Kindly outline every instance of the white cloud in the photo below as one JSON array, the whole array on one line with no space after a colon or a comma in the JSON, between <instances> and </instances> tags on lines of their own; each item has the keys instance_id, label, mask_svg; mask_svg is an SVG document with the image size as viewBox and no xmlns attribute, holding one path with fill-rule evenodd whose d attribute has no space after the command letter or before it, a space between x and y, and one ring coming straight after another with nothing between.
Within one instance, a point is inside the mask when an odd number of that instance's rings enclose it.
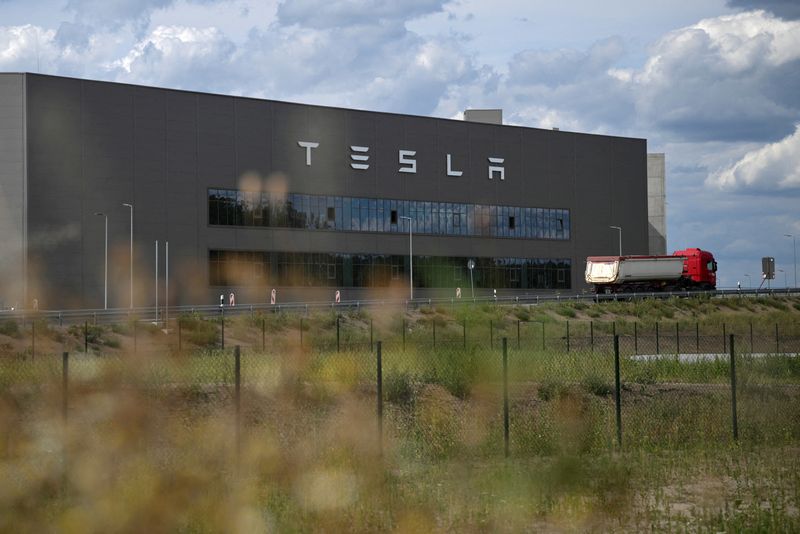
<instances>
[{"instance_id":1,"label":"white cloud","mask_svg":"<svg viewBox=\"0 0 800 534\"><path fill-rule=\"evenodd\" d=\"M749 152L731 166L713 174L708 178L707 183L711 186L724 190L746 190L771 191L777 194L785 194L786 190L800 191L800 125L793 134L775 143L768 144L756 150Z\"/></svg>"},{"instance_id":2,"label":"white cloud","mask_svg":"<svg viewBox=\"0 0 800 534\"><path fill-rule=\"evenodd\" d=\"M637 108L640 118L655 127L675 136L700 140L718 139L737 140L776 140L791 132L800 112L800 26L800 21L784 21L761 11L703 20L692 26L671 32L656 44L644 68L634 78Z\"/></svg>"}]
</instances>

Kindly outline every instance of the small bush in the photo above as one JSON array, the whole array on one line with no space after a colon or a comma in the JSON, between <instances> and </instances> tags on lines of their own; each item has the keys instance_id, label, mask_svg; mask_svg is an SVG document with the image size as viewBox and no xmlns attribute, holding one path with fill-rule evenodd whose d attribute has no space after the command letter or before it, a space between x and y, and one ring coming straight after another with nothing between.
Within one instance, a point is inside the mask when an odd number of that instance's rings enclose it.
<instances>
[{"instance_id":1,"label":"small bush","mask_svg":"<svg viewBox=\"0 0 800 534\"><path fill-rule=\"evenodd\" d=\"M611 384L597 375L592 373L586 376L582 382L583 388L588 392L597 396L607 396L613 393L614 390Z\"/></svg>"},{"instance_id":2,"label":"small bush","mask_svg":"<svg viewBox=\"0 0 800 534\"><path fill-rule=\"evenodd\" d=\"M121 335L129 335L131 331L131 327L129 325L122 323L113 323L110 327L111 331L116 334Z\"/></svg>"},{"instance_id":3,"label":"small bush","mask_svg":"<svg viewBox=\"0 0 800 534\"><path fill-rule=\"evenodd\" d=\"M514 315L521 321L525 322L530 320L531 315L529 310L525 308L516 308L514 311Z\"/></svg>"},{"instance_id":4,"label":"small bush","mask_svg":"<svg viewBox=\"0 0 800 534\"><path fill-rule=\"evenodd\" d=\"M408 405L413 403L414 399L413 376L404 370L403 372L389 373L384 380L384 389L387 401L402 405Z\"/></svg>"},{"instance_id":5,"label":"small bush","mask_svg":"<svg viewBox=\"0 0 800 534\"><path fill-rule=\"evenodd\" d=\"M552 380L548 380L540 384L537 393L538 398L543 401L550 401L564 396L568 392L568 388L564 383Z\"/></svg>"},{"instance_id":6,"label":"small bush","mask_svg":"<svg viewBox=\"0 0 800 534\"><path fill-rule=\"evenodd\" d=\"M646 385L651 385L656 383L656 373L651 366L644 366L637 369L630 374L630 378L631 382Z\"/></svg>"},{"instance_id":7,"label":"small bush","mask_svg":"<svg viewBox=\"0 0 800 534\"><path fill-rule=\"evenodd\" d=\"M0 334L16 338L20 336L19 327L16 321L10 319L0 322Z\"/></svg>"},{"instance_id":8,"label":"small bush","mask_svg":"<svg viewBox=\"0 0 800 534\"><path fill-rule=\"evenodd\" d=\"M576 318L576 313L575 309L569 306L563 305L555 309L555 312L559 315L569 318Z\"/></svg>"},{"instance_id":9,"label":"small bush","mask_svg":"<svg viewBox=\"0 0 800 534\"><path fill-rule=\"evenodd\" d=\"M218 338L217 323L205 320L197 314L184 314L179 319L179 323L182 330L182 335L187 342L200 346L207 346L216 344Z\"/></svg>"}]
</instances>

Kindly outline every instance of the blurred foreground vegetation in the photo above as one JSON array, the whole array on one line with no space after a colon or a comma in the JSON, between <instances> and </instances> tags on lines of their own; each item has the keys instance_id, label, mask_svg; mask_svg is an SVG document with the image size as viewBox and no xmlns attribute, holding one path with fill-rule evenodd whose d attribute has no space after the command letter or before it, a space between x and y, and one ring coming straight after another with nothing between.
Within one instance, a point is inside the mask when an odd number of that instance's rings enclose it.
<instances>
[{"instance_id":1,"label":"blurred foreground vegetation","mask_svg":"<svg viewBox=\"0 0 800 534\"><path fill-rule=\"evenodd\" d=\"M391 310L297 316L254 313L226 319L226 349L221 348L221 322L196 316L181 316L180 341L174 323L169 334L140 320L118 325L59 326L36 323L37 347L29 347L30 325L0 326L0 532L175 531L185 532L374 531L741 531L800 531L800 363L798 343L800 310L797 299L679 300L508 308L486 306L427 309L406 313ZM729 340L719 332L736 334L738 442L732 439ZM625 335L621 348L621 447L616 434L614 360L610 335ZM508 337L509 458L504 457L501 337ZM382 340L382 426L377 414L377 345ZM233 344L241 345L241 389L237 392ZM64 390L63 350L70 351ZM701 355L692 359L679 359L677 352Z\"/></svg>"}]
</instances>

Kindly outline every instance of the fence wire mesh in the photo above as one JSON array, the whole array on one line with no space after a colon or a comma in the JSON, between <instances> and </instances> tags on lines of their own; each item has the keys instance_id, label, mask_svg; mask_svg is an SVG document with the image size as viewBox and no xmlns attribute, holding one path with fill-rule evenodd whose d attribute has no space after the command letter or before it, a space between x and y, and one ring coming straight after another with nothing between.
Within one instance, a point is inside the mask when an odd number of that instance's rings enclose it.
<instances>
[{"instance_id":1,"label":"fence wire mesh","mask_svg":"<svg viewBox=\"0 0 800 534\"><path fill-rule=\"evenodd\" d=\"M304 439L340 439L350 433L376 435L377 422L383 422L381 441L403 454L419 457L502 454L506 434L512 455L544 455L564 452L579 453L616 447L633 448L678 448L731 442L735 437L751 443L791 443L800 440L800 365L797 336L752 335L748 329L721 333L708 327L654 324L538 324L510 321L487 324L484 331L463 322L423 321L410 330L402 321L374 326L368 318L348 318L346 323L332 314L323 318L328 324L283 316L250 318L243 325L229 324L223 349L221 322L182 317L179 330L165 334L152 325L130 324L107 328L79 325L62 332L39 325L40 349L0 357L0 384L5 398L36 398L29 406L67 403L57 395L66 382L72 400L65 409L71 418L91 417L90 411L79 408L99 396L136 394L157 403L159 411L185 422L211 412L231 413L233 403L244 431L272 433L283 446L295 446ZM290 319L297 322L296 342L274 336ZM69 351L67 376L61 353L47 351L47 340L63 344ZM378 337L393 329L398 334L381 344L381 373L377 366ZM231 342L241 347L238 376ZM136 342L127 336L115 346L115 336L134 333ZM507 426L504 417L504 391L508 397ZM618 354L614 349L614 335L620 336ZM507 366L504 371L503 338L506 344ZM619 365L619 387L615 375L616 357ZM616 403L619 398L620 420L616 420Z\"/></svg>"}]
</instances>

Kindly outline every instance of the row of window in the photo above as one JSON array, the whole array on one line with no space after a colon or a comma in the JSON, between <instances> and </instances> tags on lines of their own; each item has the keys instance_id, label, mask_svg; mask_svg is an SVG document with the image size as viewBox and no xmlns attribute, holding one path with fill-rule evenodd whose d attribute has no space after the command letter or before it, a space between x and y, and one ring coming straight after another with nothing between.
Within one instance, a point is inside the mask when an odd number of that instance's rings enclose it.
<instances>
[{"instance_id":1,"label":"row of window","mask_svg":"<svg viewBox=\"0 0 800 534\"><path fill-rule=\"evenodd\" d=\"M208 189L209 224L221 225L296 228L319 230L331 230L402 233L408 231L408 221L402 219L411 217L413 233L440 235L504 237L512 238L569 240L570 235L570 215L567 209L536 208L440 202L295 194L277 195L264 192L254 192L220 189Z\"/></svg>"},{"instance_id":2,"label":"row of window","mask_svg":"<svg viewBox=\"0 0 800 534\"><path fill-rule=\"evenodd\" d=\"M210 285L214 286L317 287L408 287L409 257L400 255L242 251L209 250ZM475 264L472 274L475 288L558 289L570 289L571 260L566 259L492 258L473 258ZM470 288L469 257L413 256L414 288Z\"/></svg>"}]
</instances>

